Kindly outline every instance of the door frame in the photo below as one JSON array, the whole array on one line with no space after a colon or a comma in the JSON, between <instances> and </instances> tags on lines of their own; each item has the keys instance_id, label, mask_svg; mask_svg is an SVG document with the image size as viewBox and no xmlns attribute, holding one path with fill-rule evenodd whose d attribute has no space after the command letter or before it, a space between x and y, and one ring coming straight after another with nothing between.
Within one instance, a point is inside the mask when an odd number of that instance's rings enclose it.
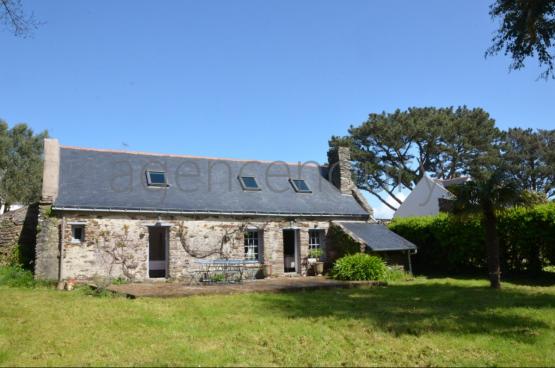
<instances>
[{"instance_id":1,"label":"door frame","mask_svg":"<svg viewBox=\"0 0 555 368\"><path fill-rule=\"evenodd\" d=\"M294 254L295 266L295 270L286 272L284 263L284 273L289 274L301 274L300 259L300 228L295 227L282 228L282 249L285 245L285 237L283 236L285 231L293 231L294 235ZM285 258L285 252L284 255Z\"/></svg>"},{"instance_id":2,"label":"door frame","mask_svg":"<svg viewBox=\"0 0 555 368\"><path fill-rule=\"evenodd\" d=\"M171 225L165 225L157 223L153 225L147 225L148 230L149 234L148 233L147 260L147 278L151 279L150 274L150 234L151 228L163 230L164 238L164 271L165 277L152 277L152 279L160 279L164 278L165 279L169 278L169 239L170 229Z\"/></svg>"}]
</instances>

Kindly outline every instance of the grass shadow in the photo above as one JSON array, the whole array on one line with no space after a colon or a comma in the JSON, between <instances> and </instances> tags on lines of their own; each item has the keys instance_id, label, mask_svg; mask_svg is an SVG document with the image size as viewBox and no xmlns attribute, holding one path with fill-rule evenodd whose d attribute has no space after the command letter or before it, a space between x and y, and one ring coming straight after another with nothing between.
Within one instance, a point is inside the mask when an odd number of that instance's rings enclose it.
<instances>
[{"instance_id":1,"label":"grass shadow","mask_svg":"<svg viewBox=\"0 0 555 368\"><path fill-rule=\"evenodd\" d=\"M289 318L309 318L331 317L337 319L353 319L371 325L395 336L406 335L418 336L430 333L442 333L458 335L470 334L495 335L521 342L533 343L542 330L554 328L536 316L537 309L555 308L555 295L529 293L515 289L497 291L481 286L470 287L444 283L429 283L408 283L376 288L338 290L333 292L319 291L282 294L261 301L270 312L284 315Z\"/></svg>"},{"instance_id":2,"label":"grass shadow","mask_svg":"<svg viewBox=\"0 0 555 368\"><path fill-rule=\"evenodd\" d=\"M555 272L547 272L543 271L535 274L525 273L514 273L502 274L501 281L504 282L509 282L513 284L525 286L555 286ZM477 274L476 272L448 274L449 273L432 273L420 274L420 276L424 276L431 280L435 279L454 278L468 280L473 280L481 277L483 280L487 280L487 273L485 270L482 274Z\"/></svg>"}]
</instances>

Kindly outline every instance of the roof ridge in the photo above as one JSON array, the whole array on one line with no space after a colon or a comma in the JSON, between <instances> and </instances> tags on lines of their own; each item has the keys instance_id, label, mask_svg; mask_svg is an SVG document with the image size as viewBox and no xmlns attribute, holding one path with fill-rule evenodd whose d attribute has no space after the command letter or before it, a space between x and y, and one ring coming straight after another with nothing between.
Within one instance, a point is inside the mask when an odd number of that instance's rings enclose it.
<instances>
[{"instance_id":1,"label":"roof ridge","mask_svg":"<svg viewBox=\"0 0 555 368\"><path fill-rule=\"evenodd\" d=\"M60 148L72 150L88 151L109 153L124 154L165 157L184 158L198 159L215 160L227 161L244 162L275 163L284 163L289 166L306 165L312 165L316 164L320 167L324 165L312 160L304 162L299 161L294 163L288 162L281 160L265 160L228 158L204 156L187 155L179 154L168 154L151 152L108 149L104 149L83 147L60 145Z\"/></svg>"}]
</instances>

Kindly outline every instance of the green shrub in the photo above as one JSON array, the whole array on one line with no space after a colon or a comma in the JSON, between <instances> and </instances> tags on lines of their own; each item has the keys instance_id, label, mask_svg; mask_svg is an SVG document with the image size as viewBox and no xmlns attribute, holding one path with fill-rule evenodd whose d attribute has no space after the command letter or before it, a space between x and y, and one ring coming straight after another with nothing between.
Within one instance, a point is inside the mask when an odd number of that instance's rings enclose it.
<instances>
[{"instance_id":1,"label":"green shrub","mask_svg":"<svg viewBox=\"0 0 555 368\"><path fill-rule=\"evenodd\" d=\"M225 281L225 275L220 273L216 274L211 275L210 280L212 282L216 283Z\"/></svg>"},{"instance_id":2,"label":"green shrub","mask_svg":"<svg viewBox=\"0 0 555 368\"><path fill-rule=\"evenodd\" d=\"M473 272L487 268L484 232L480 215L460 217L444 214L435 216L429 216L401 219L396 219L389 225L390 229L418 246L418 253L412 257L414 271L418 273L443 272ZM523 272L533 273L541 271L543 267L555 264L555 203L528 208L518 207L499 213L498 220L498 232L500 243L502 268L504 272L518 273Z\"/></svg>"},{"instance_id":3,"label":"green shrub","mask_svg":"<svg viewBox=\"0 0 555 368\"><path fill-rule=\"evenodd\" d=\"M34 288L32 287L43 286L48 285L48 282L40 281L35 280L31 271L23 269L21 266L16 265L14 266L10 266L0 267L0 286L17 287Z\"/></svg>"},{"instance_id":4,"label":"green shrub","mask_svg":"<svg viewBox=\"0 0 555 368\"><path fill-rule=\"evenodd\" d=\"M317 248L313 249L311 249L308 253L308 257L311 258L315 258L319 259L323 254L323 252L321 249Z\"/></svg>"},{"instance_id":5,"label":"green shrub","mask_svg":"<svg viewBox=\"0 0 555 368\"><path fill-rule=\"evenodd\" d=\"M405 271L403 266L387 266L387 270L385 275L384 277L384 281L403 281L412 278L412 276Z\"/></svg>"},{"instance_id":6,"label":"green shrub","mask_svg":"<svg viewBox=\"0 0 555 368\"><path fill-rule=\"evenodd\" d=\"M331 271L331 275L334 279L352 281L361 280L382 280L386 277L387 268L383 260L379 257L357 252L356 254L348 255L341 258L336 261Z\"/></svg>"}]
</instances>

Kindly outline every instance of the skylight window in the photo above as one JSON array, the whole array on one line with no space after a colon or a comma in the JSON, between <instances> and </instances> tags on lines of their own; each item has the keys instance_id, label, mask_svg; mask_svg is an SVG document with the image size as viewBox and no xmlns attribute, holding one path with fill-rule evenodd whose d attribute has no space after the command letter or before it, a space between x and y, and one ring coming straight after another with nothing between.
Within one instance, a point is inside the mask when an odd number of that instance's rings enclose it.
<instances>
[{"instance_id":1,"label":"skylight window","mask_svg":"<svg viewBox=\"0 0 555 368\"><path fill-rule=\"evenodd\" d=\"M159 171L146 171L147 181L148 186L164 187L168 186L165 172Z\"/></svg>"},{"instance_id":2,"label":"skylight window","mask_svg":"<svg viewBox=\"0 0 555 368\"><path fill-rule=\"evenodd\" d=\"M238 178L240 179L239 180L243 189L246 190L250 190L254 191L256 190L260 190L260 188L255 178L256 177L248 176L242 176Z\"/></svg>"},{"instance_id":3,"label":"skylight window","mask_svg":"<svg viewBox=\"0 0 555 368\"><path fill-rule=\"evenodd\" d=\"M295 190L296 192L303 193L311 193L311 191L305 180L301 179L290 179L291 184Z\"/></svg>"}]
</instances>

